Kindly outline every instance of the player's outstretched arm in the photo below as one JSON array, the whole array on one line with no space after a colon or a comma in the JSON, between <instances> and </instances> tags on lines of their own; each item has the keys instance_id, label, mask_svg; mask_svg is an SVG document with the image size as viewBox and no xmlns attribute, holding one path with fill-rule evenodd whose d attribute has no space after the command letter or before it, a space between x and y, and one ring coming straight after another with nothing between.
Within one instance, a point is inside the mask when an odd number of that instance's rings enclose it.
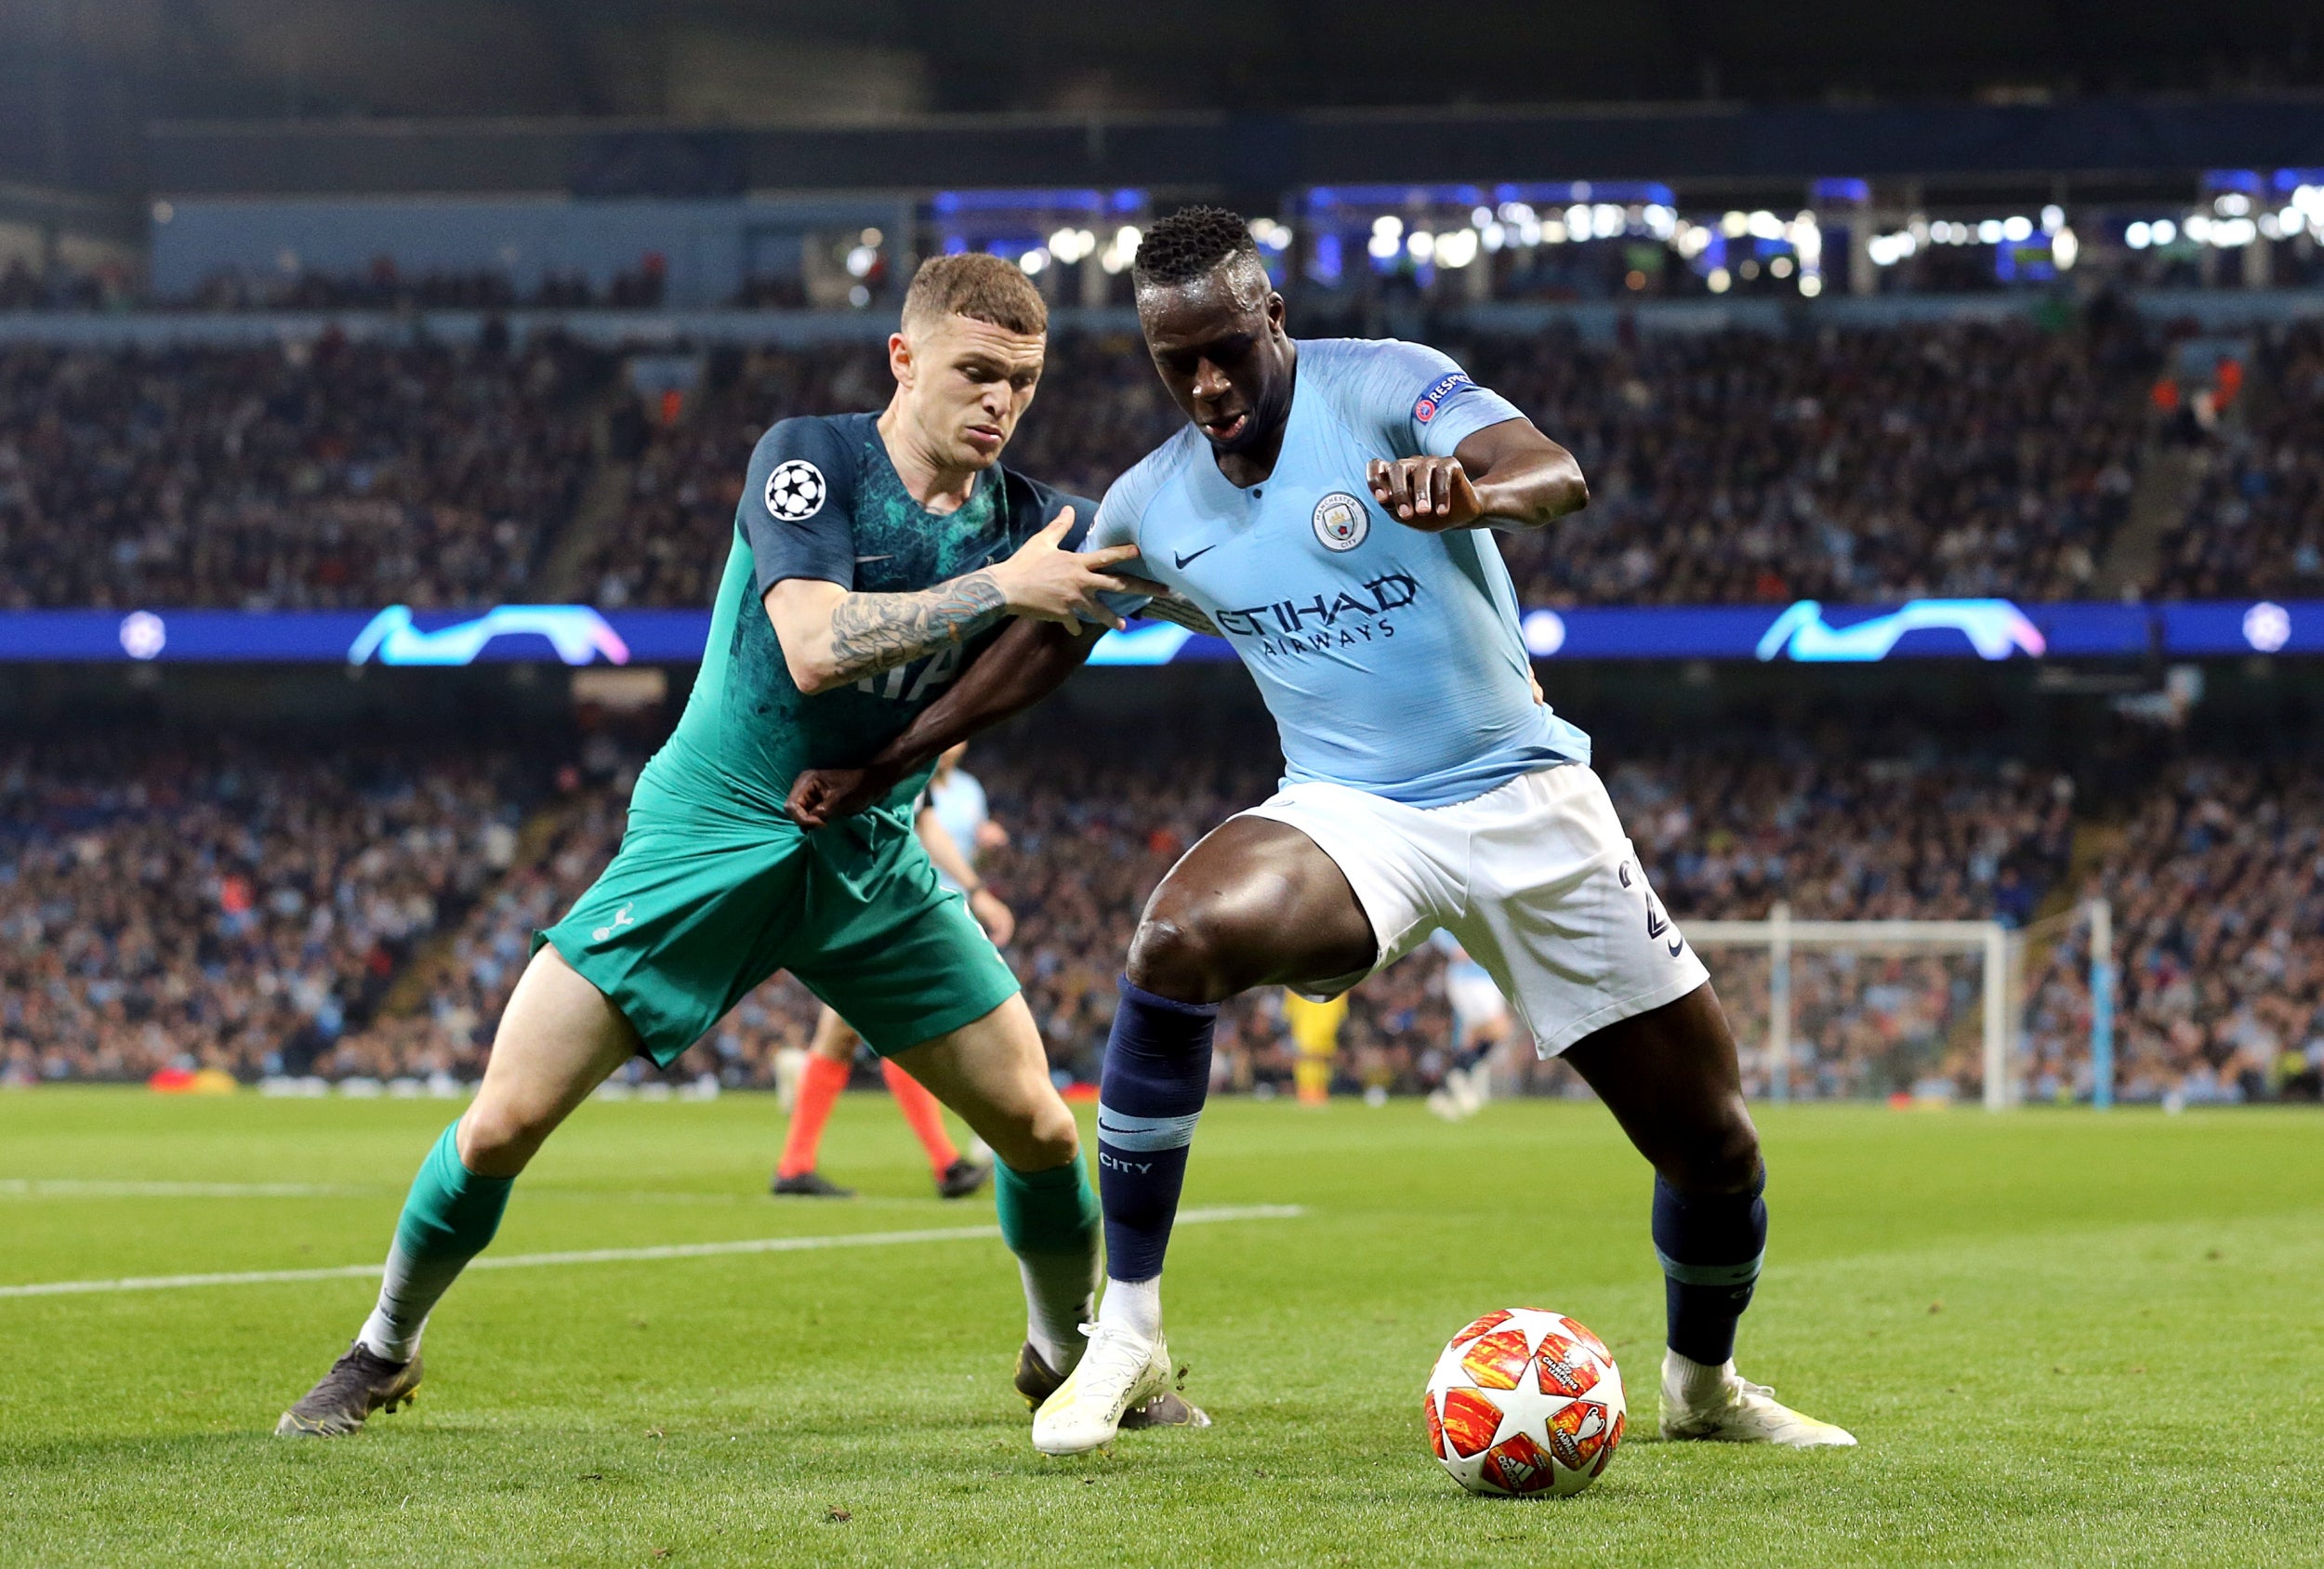
<instances>
[{"instance_id":1,"label":"player's outstretched arm","mask_svg":"<svg viewBox=\"0 0 2324 1569\"><path fill-rule=\"evenodd\" d=\"M1371 462L1367 467L1367 483L1377 502L1401 523L1430 534L1482 526L1518 530L1540 527L1587 507L1588 485L1573 455L1523 418L1512 418L1478 429L1460 442L1452 456L1425 455Z\"/></svg>"},{"instance_id":2,"label":"player's outstretched arm","mask_svg":"<svg viewBox=\"0 0 2324 1569\"><path fill-rule=\"evenodd\" d=\"M799 775L786 802L790 814L802 827L814 830L876 803L905 775L948 747L1017 714L1050 693L1088 659L1099 639L1058 624L1024 621L1008 628L956 681L951 689L860 769L812 769Z\"/></svg>"},{"instance_id":3,"label":"player's outstretched arm","mask_svg":"<svg viewBox=\"0 0 2324 1569\"><path fill-rule=\"evenodd\" d=\"M1085 623L1120 628L1124 621L1099 599L1101 593L1133 593L1138 586L1105 570L1138 554L1130 546L1079 553L1061 547L1075 518L1069 507L1007 560L913 593L857 593L821 578L789 578L776 583L766 592L765 604L793 680L804 693L818 694L877 675L976 635L1009 614L1077 629Z\"/></svg>"}]
</instances>

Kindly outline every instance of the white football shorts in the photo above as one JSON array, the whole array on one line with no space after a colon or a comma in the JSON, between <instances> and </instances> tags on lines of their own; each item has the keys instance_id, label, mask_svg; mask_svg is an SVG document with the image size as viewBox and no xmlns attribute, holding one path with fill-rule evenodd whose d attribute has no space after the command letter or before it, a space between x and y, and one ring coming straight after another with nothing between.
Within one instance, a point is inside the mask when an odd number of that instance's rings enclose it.
<instances>
[{"instance_id":1,"label":"white football shorts","mask_svg":"<svg viewBox=\"0 0 2324 1569\"><path fill-rule=\"evenodd\" d=\"M1606 1025L1674 1001L1707 982L1709 973L1651 890L1602 781L1588 766L1565 763L1524 775L1471 800L1435 809L1409 806L1344 785L1315 781L1294 784L1247 813L1295 826L1314 841L1347 876L1380 945L1372 969L1298 989L1318 998L1336 995L1411 952L1441 926L1489 973L1533 1035L1540 1057L1552 1057Z\"/></svg>"}]
</instances>

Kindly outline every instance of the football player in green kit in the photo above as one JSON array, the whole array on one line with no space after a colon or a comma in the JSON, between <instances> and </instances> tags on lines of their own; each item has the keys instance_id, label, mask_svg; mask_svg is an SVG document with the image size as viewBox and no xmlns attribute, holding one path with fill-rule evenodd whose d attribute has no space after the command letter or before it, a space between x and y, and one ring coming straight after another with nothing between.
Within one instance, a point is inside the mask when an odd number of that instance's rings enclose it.
<instances>
[{"instance_id":1,"label":"football player in green kit","mask_svg":"<svg viewBox=\"0 0 2324 1569\"><path fill-rule=\"evenodd\" d=\"M1094 508L997 466L1043 369L1047 309L1020 270L992 255L931 257L913 279L889 353L897 389L884 413L786 419L761 438L751 459L699 678L675 733L639 777L619 852L563 920L543 932L504 1013L479 1094L424 1159L398 1224L376 1305L350 1349L277 1425L283 1435L343 1435L408 1399L421 1379L420 1334L436 1301L495 1233L513 1180L561 1120L635 1053L667 1066L773 971L787 970L958 1114L997 1154L999 1227L1021 1265L1030 1321L1015 1383L1037 1405L1079 1360L1098 1264L1099 1221L1072 1117L1052 1084L1037 1031L1014 978L957 893L944 889L912 829L922 769L871 811L809 833L786 815L785 797L802 770L859 765L902 731L1017 615L1089 630L1123 624L1102 596L1153 588L1107 571L1132 548L1076 553ZM1138 1410L1150 1425L1208 1421L1173 1392Z\"/></svg>"}]
</instances>

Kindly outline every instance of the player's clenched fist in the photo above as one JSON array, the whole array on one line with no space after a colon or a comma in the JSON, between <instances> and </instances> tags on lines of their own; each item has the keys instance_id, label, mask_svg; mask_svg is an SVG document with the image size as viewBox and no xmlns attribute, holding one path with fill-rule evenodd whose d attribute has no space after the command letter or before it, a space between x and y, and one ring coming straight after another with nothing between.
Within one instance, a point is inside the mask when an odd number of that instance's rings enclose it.
<instances>
[{"instance_id":1,"label":"player's clenched fist","mask_svg":"<svg viewBox=\"0 0 2324 1569\"><path fill-rule=\"evenodd\" d=\"M904 771L889 765L874 765L861 768L811 769L797 775L786 797L786 809L795 823L811 831L822 829L841 819L857 813L878 802L900 780Z\"/></svg>"},{"instance_id":2,"label":"player's clenched fist","mask_svg":"<svg viewBox=\"0 0 2324 1569\"><path fill-rule=\"evenodd\" d=\"M1131 594L1141 586L1130 580L1108 574L1105 569L1137 557L1136 546L1116 546L1084 553L1064 549L1062 542L1074 522L1074 510L1069 507L1005 561L989 570L992 579L1002 589L1009 613L1026 618L1062 624L1076 630L1086 622L1123 630L1125 619L1099 598L1102 593Z\"/></svg>"},{"instance_id":3,"label":"player's clenched fist","mask_svg":"<svg viewBox=\"0 0 2324 1569\"><path fill-rule=\"evenodd\" d=\"M1456 457L1427 455L1389 460L1375 459L1367 465L1367 476L1370 491L1379 504L1399 521L1421 531L1433 533L1472 525L1484 515L1481 501L1460 461Z\"/></svg>"}]
</instances>

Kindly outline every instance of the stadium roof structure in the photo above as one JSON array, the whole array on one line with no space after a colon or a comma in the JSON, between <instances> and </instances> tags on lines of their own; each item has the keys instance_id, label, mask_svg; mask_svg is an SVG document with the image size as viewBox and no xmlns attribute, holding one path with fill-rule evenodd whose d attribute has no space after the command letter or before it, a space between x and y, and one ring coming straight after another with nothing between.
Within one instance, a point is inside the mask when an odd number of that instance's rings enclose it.
<instances>
[{"instance_id":1,"label":"stadium roof structure","mask_svg":"<svg viewBox=\"0 0 2324 1569\"><path fill-rule=\"evenodd\" d=\"M2199 170L2313 163L2324 99L2288 98L2095 99L2053 104L1750 107L1736 105L1332 111L1266 114L933 116L864 126L718 127L593 120L176 122L152 127L148 161L152 191L169 195L561 192L584 197L727 197L751 191L1136 186L1180 192L1267 193L1334 182L1550 179L1677 179L1703 188L1844 176L2007 181L2184 181Z\"/></svg>"}]
</instances>

